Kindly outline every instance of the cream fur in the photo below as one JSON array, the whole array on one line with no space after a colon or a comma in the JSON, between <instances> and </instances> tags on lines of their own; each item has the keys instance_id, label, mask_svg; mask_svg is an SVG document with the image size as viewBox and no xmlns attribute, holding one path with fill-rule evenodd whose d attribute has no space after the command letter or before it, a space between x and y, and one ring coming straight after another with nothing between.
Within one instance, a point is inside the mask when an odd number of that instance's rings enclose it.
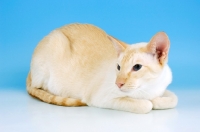
<instances>
[{"instance_id":1,"label":"cream fur","mask_svg":"<svg viewBox=\"0 0 200 132\"><path fill-rule=\"evenodd\" d=\"M164 50L160 58L156 53L151 53L148 46L154 44L154 40L157 41L155 36L149 43L139 43L130 46L108 35L100 29L94 26L87 24L72 24L60 28L53 31L40 42L36 48L32 57L30 73L27 79L27 89L30 94L46 102L59 105L74 106L88 105L91 106L127 111L137 113L147 113L153 109L166 109L175 107L177 103L177 97L171 92L165 90L172 80L171 70L167 64L167 57L163 55L169 54ZM138 72L132 72L131 69L137 63L144 65ZM122 88L118 88L116 84L118 80L125 83ZM117 71L117 63L121 65L121 70ZM161 40L164 34L161 33L157 35ZM38 90L44 90L41 95ZM51 94L46 96L45 92Z\"/></svg>"}]
</instances>

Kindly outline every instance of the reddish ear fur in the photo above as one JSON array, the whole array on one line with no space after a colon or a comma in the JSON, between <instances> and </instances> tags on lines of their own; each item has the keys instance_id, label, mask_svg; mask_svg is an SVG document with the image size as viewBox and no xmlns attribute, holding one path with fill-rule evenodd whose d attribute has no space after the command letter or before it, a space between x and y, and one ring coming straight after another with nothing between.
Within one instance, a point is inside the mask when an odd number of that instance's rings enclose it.
<instances>
[{"instance_id":1,"label":"reddish ear fur","mask_svg":"<svg viewBox=\"0 0 200 132\"><path fill-rule=\"evenodd\" d=\"M162 32L157 33L153 38L152 38L147 46L148 53L149 52L153 54L156 54L161 65L163 65L167 62L168 54L170 46L170 42L168 37L166 33Z\"/></svg>"},{"instance_id":2,"label":"reddish ear fur","mask_svg":"<svg viewBox=\"0 0 200 132\"><path fill-rule=\"evenodd\" d=\"M126 46L125 44L121 42L120 44L120 41L119 41L116 39L110 36L107 37L112 41L113 45L115 48L119 57L120 53L121 53L125 50Z\"/></svg>"}]
</instances>

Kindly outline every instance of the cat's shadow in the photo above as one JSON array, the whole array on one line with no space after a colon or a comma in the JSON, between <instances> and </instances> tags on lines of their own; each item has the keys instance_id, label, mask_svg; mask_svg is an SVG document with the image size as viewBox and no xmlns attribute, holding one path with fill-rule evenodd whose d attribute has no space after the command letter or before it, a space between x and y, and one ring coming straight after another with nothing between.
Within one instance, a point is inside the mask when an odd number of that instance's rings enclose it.
<instances>
[{"instance_id":1,"label":"cat's shadow","mask_svg":"<svg viewBox=\"0 0 200 132\"><path fill-rule=\"evenodd\" d=\"M44 122L53 126L60 127L64 129L68 127L72 127L73 128L78 124L80 124L78 130L81 129L102 129L102 125L104 130L107 130L107 128L114 130L115 129L119 130L123 130L123 128L127 128L127 130L138 130L138 131L142 130L141 126L146 127L145 129L153 130L157 131L168 130L170 131L168 127L171 124L175 124L177 120L178 116L178 110L176 109L160 110L152 110L150 113L146 114L136 114L128 112L114 110L97 108L95 107L68 107L58 106L50 104L45 103L30 97L29 100L27 109L32 123L36 126L40 127L40 130L42 127L44 131L49 130L44 126L40 125ZM86 127L90 125L90 128ZM55 122L52 124L52 121Z\"/></svg>"}]
</instances>

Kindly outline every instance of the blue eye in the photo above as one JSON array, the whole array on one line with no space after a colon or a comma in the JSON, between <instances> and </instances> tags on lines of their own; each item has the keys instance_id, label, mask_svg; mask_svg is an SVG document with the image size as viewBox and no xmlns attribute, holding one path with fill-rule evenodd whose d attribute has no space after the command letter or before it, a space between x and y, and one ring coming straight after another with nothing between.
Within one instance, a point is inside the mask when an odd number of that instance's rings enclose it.
<instances>
[{"instance_id":1,"label":"blue eye","mask_svg":"<svg viewBox=\"0 0 200 132\"><path fill-rule=\"evenodd\" d=\"M117 68L120 72L120 67L118 63Z\"/></svg>"},{"instance_id":2,"label":"blue eye","mask_svg":"<svg viewBox=\"0 0 200 132\"><path fill-rule=\"evenodd\" d=\"M134 65L132 69L133 71L137 71L141 69L142 67L142 65L141 64L137 64L135 65Z\"/></svg>"}]
</instances>

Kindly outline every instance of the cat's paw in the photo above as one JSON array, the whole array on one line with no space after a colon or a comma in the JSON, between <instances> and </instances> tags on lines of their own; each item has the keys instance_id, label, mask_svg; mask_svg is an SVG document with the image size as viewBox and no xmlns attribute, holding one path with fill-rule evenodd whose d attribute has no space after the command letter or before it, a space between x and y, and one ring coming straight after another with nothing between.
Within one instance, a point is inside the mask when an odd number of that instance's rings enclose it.
<instances>
[{"instance_id":1,"label":"cat's paw","mask_svg":"<svg viewBox=\"0 0 200 132\"><path fill-rule=\"evenodd\" d=\"M148 113L152 110L153 106L152 102L148 100L137 100L137 105L135 109L134 108L134 113L143 114L144 114Z\"/></svg>"},{"instance_id":2,"label":"cat's paw","mask_svg":"<svg viewBox=\"0 0 200 132\"><path fill-rule=\"evenodd\" d=\"M153 105L153 109L167 109L174 108L177 104L178 100L177 97L157 97L155 98L151 101Z\"/></svg>"}]
</instances>

